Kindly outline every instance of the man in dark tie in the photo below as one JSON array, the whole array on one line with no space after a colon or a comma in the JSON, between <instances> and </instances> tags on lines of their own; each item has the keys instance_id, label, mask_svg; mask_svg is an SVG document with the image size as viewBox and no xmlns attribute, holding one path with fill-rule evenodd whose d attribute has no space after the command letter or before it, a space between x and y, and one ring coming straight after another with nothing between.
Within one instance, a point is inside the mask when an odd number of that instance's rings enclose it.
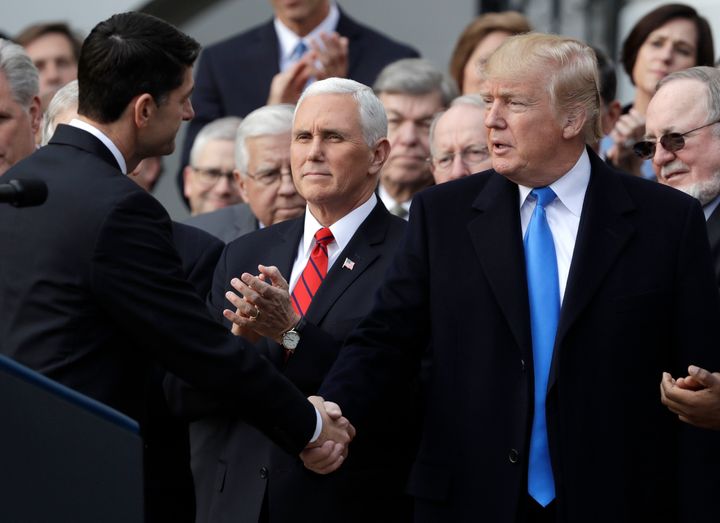
<instances>
[{"instance_id":1,"label":"man in dark tie","mask_svg":"<svg viewBox=\"0 0 720 523\"><path fill-rule=\"evenodd\" d=\"M369 414L382 407L386 387L415 374L429 343L431 357L422 441L408 482L417 521L457 521L599 523L618 521L693 522L716 519L718 510L720 435L681 424L657 402L657 382L663 369L680 370L691 362L720 368L716 328L720 306L701 209L696 200L668 188L610 170L586 145L600 136L596 61L592 49L578 41L554 35L530 34L509 38L489 59L483 94L493 170L429 189L415 196L406 237L378 293L374 309L349 337L320 391L339 405L361 434ZM320 451L303 454L307 464L333 462Z\"/></svg>"},{"instance_id":2,"label":"man in dark tie","mask_svg":"<svg viewBox=\"0 0 720 523\"><path fill-rule=\"evenodd\" d=\"M49 198L42 206L23 209L0 205L0 240L6 247L0 265L0 351L55 380L111 406L138 420L145 438L149 424L148 406L152 400L152 373L158 363L210 395L227 398L234 411L263 430L289 453L297 453L310 442L327 445L340 455L353 430L341 420L333 423L318 398L315 409L291 383L255 352L247 341L233 336L211 319L202 300L183 276L180 259L174 247L170 219L158 201L126 177L144 157L171 153L180 123L191 118L192 67L200 44L170 25L149 15L125 12L98 24L84 42L79 63L79 116L68 125L59 125L50 143L7 171L7 180L35 178L46 182ZM146 491L147 521L167 521L167 507ZM145 456L147 486L161 471L153 470L150 447Z\"/></svg>"},{"instance_id":3,"label":"man in dark tie","mask_svg":"<svg viewBox=\"0 0 720 523\"><path fill-rule=\"evenodd\" d=\"M294 118L290 151L292 174L288 166L275 174L295 183L299 193L308 200L303 217L282 222L244 236L228 244L217 267L209 302L215 316L235 320L242 331L263 336L256 347L303 391L315 392L335 359L345 337L372 306L375 292L401 241L406 222L390 214L374 194L379 172L388 155L387 122L383 107L370 88L352 80L332 78L311 85L300 100ZM207 417L191 424L192 461L198 506L197 523L233 521L398 522L410 520L410 499L403 493L414 446L407 441L408 432L414 433L414 388L404 387L393 390L387 398L405 405L402 412L378 409L373 422L361 436L340 472L323 477L306 470L298 458L287 453L252 427L230 415ZM170 386L172 403L185 415L197 416L197 404L192 391L176 381ZM256 276L260 264L262 279Z\"/></svg>"}]
</instances>

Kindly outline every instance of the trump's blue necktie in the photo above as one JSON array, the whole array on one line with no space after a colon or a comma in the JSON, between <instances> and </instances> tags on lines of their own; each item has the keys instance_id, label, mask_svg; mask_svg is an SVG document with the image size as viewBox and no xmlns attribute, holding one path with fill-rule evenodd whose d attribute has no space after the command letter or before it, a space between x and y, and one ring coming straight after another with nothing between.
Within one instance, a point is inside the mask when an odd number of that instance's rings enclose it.
<instances>
[{"instance_id":1,"label":"trump's blue necktie","mask_svg":"<svg viewBox=\"0 0 720 523\"><path fill-rule=\"evenodd\" d=\"M296 46L291 54L290 58L293 63L299 60L308 50L307 46L301 39Z\"/></svg>"},{"instance_id":2,"label":"trump's blue necktie","mask_svg":"<svg viewBox=\"0 0 720 523\"><path fill-rule=\"evenodd\" d=\"M534 414L531 437L528 471L528 492L542 507L548 504L555 498L555 487L548 445L545 403L548 382L560 309L560 302L557 261L552 233L547 222L545 207L555 199L556 195L548 186L531 190L537 202L526 232L524 241L530 312L534 370Z\"/></svg>"}]
</instances>

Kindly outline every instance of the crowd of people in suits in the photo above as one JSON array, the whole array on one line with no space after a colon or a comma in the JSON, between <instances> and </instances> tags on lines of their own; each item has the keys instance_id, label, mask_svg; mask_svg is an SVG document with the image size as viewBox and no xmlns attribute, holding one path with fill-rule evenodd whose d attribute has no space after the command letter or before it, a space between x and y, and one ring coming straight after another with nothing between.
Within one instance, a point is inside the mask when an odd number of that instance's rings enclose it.
<instances>
[{"instance_id":1,"label":"crowd of people in suits","mask_svg":"<svg viewBox=\"0 0 720 523\"><path fill-rule=\"evenodd\" d=\"M0 39L0 183L33 178L47 184L47 202L27 209L0 204L0 237L8 247L0 260L0 353L139 420L145 444L146 521L202 522L373 521L599 522L644 520L693 522L717 518L720 450L720 353L713 331L720 314L720 81L709 23L691 6L667 3L645 14L624 41L621 62L636 88L632 105L620 107L614 63L601 51L573 38L532 32L530 22L518 12L488 13L473 20L459 36L446 74L412 48L351 19L334 0L271 1L274 19L201 51L196 40L156 17L134 12L115 15L97 24L82 42L62 23L34 25L11 41ZM193 215L184 223L174 222L151 194L183 120L189 122L177 184Z\"/></svg>"}]
</instances>

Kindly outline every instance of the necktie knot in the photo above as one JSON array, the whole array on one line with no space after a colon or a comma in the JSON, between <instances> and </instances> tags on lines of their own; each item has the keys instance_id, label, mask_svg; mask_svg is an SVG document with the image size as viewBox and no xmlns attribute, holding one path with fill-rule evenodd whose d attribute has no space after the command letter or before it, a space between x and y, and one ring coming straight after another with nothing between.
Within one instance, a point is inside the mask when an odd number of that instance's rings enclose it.
<instances>
[{"instance_id":1,"label":"necktie knot","mask_svg":"<svg viewBox=\"0 0 720 523\"><path fill-rule=\"evenodd\" d=\"M390 209L390 213L396 216L405 219L409 214L406 208L399 203L397 203Z\"/></svg>"},{"instance_id":2,"label":"necktie knot","mask_svg":"<svg viewBox=\"0 0 720 523\"><path fill-rule=\"evenodd\" d=\"M300 40L294 49L290 57L294 60L298 60L307 52L308 48L304 41Z\"/></svg>"},{"instance_id":3,"label":"necktie knot","mask_svg":"<svg viewBox=\"0 0 720 523\"><path fill-rule=\"evenodd\" d=\"M321 246L327 248L327 245L334 240L334 236L329 228L322 228L315 233L314 237L317 243Z\"/></svg>"},{"instance_id":4,"label":"necktie knot","mask_svg":"<svg viewBox=\"0 0 720 523\"><path fill-rule=\"evenodd\" d=\"M544 208L549 204L556 198L556 194L554 192L551 188L546 186L533 189L531 193L537 200L537 204Z\"/></svg>"}]
</instances>

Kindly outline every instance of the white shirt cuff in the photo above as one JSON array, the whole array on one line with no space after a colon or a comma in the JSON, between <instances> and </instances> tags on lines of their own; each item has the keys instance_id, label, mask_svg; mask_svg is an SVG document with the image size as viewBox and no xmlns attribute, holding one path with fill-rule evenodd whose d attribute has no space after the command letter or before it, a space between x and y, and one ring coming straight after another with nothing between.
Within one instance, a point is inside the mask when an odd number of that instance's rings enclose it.
<instances>
[{"instance_id":1,"label":"white shirt cuff","mask_svg":"<svg viewBox=\"0 0 720 523\"><path fill-rule=\"evenodd\" d=\"M321 415L318 409L314 406L316 413L316 427L314 432L312 438L309 443L313 443L317 441L322 431L323 423Z\"/></svg>"}]
</instances>

